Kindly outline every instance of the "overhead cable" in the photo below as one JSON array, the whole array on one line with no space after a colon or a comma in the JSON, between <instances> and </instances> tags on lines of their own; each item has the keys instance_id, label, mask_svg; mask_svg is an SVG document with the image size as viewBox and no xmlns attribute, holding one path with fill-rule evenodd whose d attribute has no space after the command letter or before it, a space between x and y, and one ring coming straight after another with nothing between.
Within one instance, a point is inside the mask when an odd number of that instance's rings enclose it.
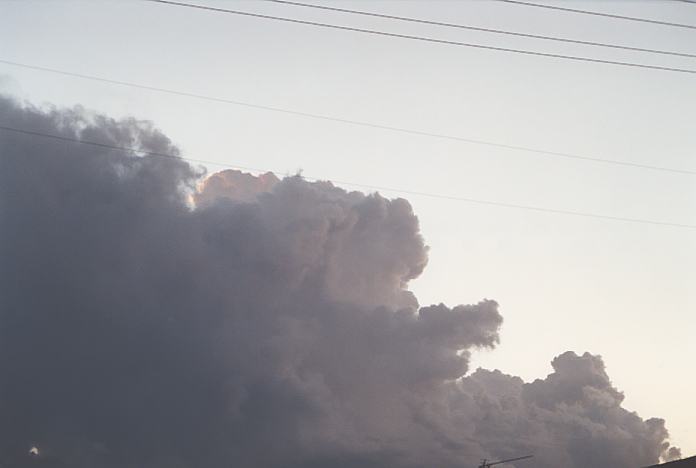
<instances>
[{"instance_id":1,"label":"overhead cable","mask_svg":"<svg viewBox=\"0 0 696 468\"><path fill-rule=\"evenodd\" d=\"M609 48L632 51L658 54L694 58L696 58L696 54L645 48L614 44L557 37L496 29L479 27L468 25L407 17L357 10L334 7L330 6L313 4L284 0L264 0L269 2L286 5L303 7L357 15L422 24L491 33L520 37L553 41L583 45Z\"/></svg>"},{"instance_id":2,"label":"overhead cable","mask_svg":"<svg viewBox=\"0 0 696 468\"><path fill-rule=\"evenodd\" d=\"M339 30L425 42L503 52L582 62L605 64L644 69L691 74L696 74L696 69L689 69L674 67L654 65L632 62L609 60L580 56L559 54L512 48L449 40L395 33L378 30L350 27L320 22L248 12L167 0L144 0L150 2L217 12L278 21Z\"/></svg>"},{"instance_id":3,"label":"overhead cable","mask_svg":"<svg viewBox=\"0 0 696 468\"><path fill-rule=\"evenodd\" d=\"M552 5L535 3L526 1L516 0L496 0L501 2L526 6L581 14L605 17L609 18L632 21L681 28L692 29L696 30L696 25L671 22L642 18L620 15L570 8Z\"/></svg>"},{"instance_id":4,"label":"overhead cable","mask_svg":"<svg viewBox=\"0 0 696 468\"><path fill-rule=\"evenodd\" d=\"M385 191L407 195L418 196L492 206L563 215L633 223L675 227L677 228L696 229L696 225L692 224L677 223L645 219L614 216L581 211L567 210L487 200L475 198L454 196L389 187L357 183L325 178L313 177L302 175L304 179L315 181L329 181L337 184L357 187L380 191ZM271 172L282 173L282 171L254 168L185 157L169 153L147 151L140 148L127 147L33 131L5 125L0 125L0 130L31 136L37 136L55 140L71 142L132 153L173 159L177 159L206 164L213 164L225 167L261 172Z\"/></svg>"},{"instance_id":5,"label":"overhead cable","mask_svg":"<svg viewBox=\"0 0 696 468\"><path fill-rule=\"evenodd\" d=\"M345 124L361 127L370 128L419 136L486 146L537 154L554 157L592 162L641 169L689 175L696 175L696 170L692 170L651 165L585 155L554 151L490 141L453 135L431 132L338 117L258 104L218 97L187 92L89 75L0 59L0 63L23 68L116 85L215 102L290 115L306 118Z\"/></svg>"}]
</instances>

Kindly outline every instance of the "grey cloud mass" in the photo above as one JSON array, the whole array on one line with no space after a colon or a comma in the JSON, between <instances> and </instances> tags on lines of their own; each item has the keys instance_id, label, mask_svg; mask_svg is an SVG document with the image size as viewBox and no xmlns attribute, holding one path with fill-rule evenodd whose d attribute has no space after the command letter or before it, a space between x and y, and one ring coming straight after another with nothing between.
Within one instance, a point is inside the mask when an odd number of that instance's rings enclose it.
<instances>
[{"instance_id":1,"label":"grey cloud mass","mask_svg":"<svg viewBox=\"0 0 696 468\"><path fill-rule=\"evenodd\" d=\"M607 466L640 467L677 455L661 419L643 419L622 407L623 395L613 387L599 356L566 352L553 360L553 374L531 383L493 370L468 371L471 350L495 347L502 320L496 301L485 299L475 305L420 305L407 284L425 270L428 252L408 201L345 191L327 182L310 183L299 177L254 176L227 170L207 177L184 161L3 132L0 136L0 467L49 466L79 468L154 467L347 468L475 467L480 458L498 458L535 453L534 466L543 468ZM3 125L155 152L178 154L170 140L146 121L113 119L81 110L39 109L0 97L0 121ZM40 449L39 457L27 454L32 445Z\"/></svg>"}]
</instances>

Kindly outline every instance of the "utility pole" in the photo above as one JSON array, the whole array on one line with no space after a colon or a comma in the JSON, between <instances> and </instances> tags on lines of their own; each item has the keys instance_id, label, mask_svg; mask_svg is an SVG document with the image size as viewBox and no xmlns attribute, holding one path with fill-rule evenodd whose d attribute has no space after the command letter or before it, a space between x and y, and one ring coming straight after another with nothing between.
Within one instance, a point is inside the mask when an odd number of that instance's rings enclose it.
<instances>
[{"instance_id":1,"label":"utility pole","mask_svg":"<svg viewBox=\"0 0 696 468\"><path fill-rule=\"evenodd\" d=\"M477 468L488 468L492 466L510 462L521 460L528 459L533 457L533 455L529 455L525 456L509 459L492 462L488 462L486 459L482 460L482 461L481 465Z\"/></svg>"}]
</instances>

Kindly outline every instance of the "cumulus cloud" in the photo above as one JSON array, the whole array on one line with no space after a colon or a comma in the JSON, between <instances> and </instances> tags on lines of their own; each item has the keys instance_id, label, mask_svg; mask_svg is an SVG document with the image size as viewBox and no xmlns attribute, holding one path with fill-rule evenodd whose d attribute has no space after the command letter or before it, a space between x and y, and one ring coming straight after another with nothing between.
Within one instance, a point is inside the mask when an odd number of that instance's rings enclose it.
<instances>
[{"instance_id":1,"label":"cumulus cloud","mask_svg":"<svg viewBox=\"0 0 696 468\"><path fill-rule=\"evenodd\" d=\"M598 356L565 353L553 360L553 374L531 383L496 371L478 370L468 375L471 351L496 345L502 320L496 301L485 299L474 305L420 305L407 286L427 265L427 249L408 201L345 191L327 182L310 183L299 177L254 176L226 170L201 181L201 171L179 159L140 155L149 152L177 154L170 140L148 123L132 119L119 121L80 110L38 109L1 98L0 121L13 127L141 149L134 153L9 133L0 135L0 464L11 466L67 466L76 468L245 466L257 468L474 466L480 459L535 453L535 467L642 466L676 454L661 419L645 420L621 407L623 395L613 387ZM40 453L27 456L33 446Z\"/></svg>"}]
</instances>

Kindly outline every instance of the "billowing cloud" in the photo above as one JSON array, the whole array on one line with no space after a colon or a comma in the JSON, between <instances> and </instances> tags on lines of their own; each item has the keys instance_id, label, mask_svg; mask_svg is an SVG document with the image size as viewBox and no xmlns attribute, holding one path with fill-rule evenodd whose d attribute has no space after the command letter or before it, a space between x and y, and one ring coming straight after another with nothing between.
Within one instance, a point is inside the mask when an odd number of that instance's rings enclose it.
<instances>
[{"instance_id":1,"label":"billowing cloud","mask_svg":"<svg viewBox=\"0 0 696 468\"><path fill-rule=\"evenodd\" d=\"M408 201L345 191L327 182L310 183L299 177L254 176L226 170L201 181L201 172L180 159L150 156L6 132L0 136L0 463L16 466L62 466L75 468L244 466L257 468L474 466L479 460L535 453L534 467L642 466L676 454L661 419L643 419L621 407L623 395L611 385L600 357L566 352L553 361L554 371L545 379L529 383L496 371L478 370L468 375L471 351L496 345L502 320L496 301L484 299L476 305L420 305L407 286L427 265L427 249ZM163 153L177 153L169 139L144 121L118 121L79 110L38 109L1 99L0 123L28 130Z\"/></svg>"}]
</instances>

